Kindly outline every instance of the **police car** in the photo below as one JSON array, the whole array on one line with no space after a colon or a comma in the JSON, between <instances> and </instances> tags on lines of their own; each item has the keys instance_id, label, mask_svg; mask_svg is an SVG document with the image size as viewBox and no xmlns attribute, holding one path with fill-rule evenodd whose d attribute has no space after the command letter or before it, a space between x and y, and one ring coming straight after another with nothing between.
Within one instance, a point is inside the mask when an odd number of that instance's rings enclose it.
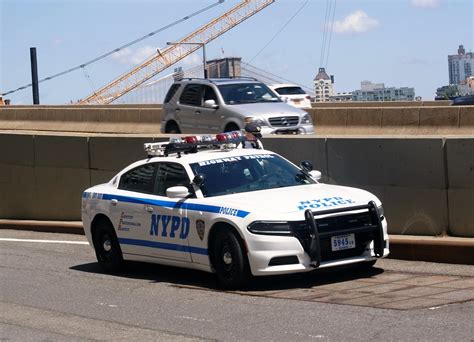
<instances>
[{"instance_id":1,"label":"police car","mask_svg":"<svg viewBox=\"0 0 474 342\"><path fill-rule=\"evenodd\" d=\"M305 160L299 167L272 151L234 147L244 138L238 130L213 136L194 136L170 139L170 142L144 144L148 158L132 164L117 174L110 182L86 189L82 197L82 217L85 233L90 244L94 248L99 264L106 273L118 271L126 259L190 268L215 273L220 286L229 289L242 287L251 277L312 271L316 269L351 264L371 267L378 258L387 256L389 252L387 225L380 200L369 192L353 188L319 183L320 172L312 170L311 164Z\"/></svg>"}]
</instances>

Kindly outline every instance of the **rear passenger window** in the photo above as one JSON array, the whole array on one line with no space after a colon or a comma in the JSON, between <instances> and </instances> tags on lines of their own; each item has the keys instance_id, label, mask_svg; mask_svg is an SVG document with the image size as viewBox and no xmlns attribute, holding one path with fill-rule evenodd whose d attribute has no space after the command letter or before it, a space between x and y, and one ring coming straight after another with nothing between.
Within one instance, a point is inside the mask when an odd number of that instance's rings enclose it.
<instances>
[{"instance_id":1,"label":"rear passenger window","mask_svg":"<svg viewBox=\"0 0 474 342\"><path fill-rule=\"evenodd\" d=\"M170 101L177 91L179 89L180 85L181 84L176 83L171 86L164 100L164 103L166 103Z\"/></svg>"},{"instance_id":2,"label":"rear passenger window","mask_svg":"<svg viewBox=\"0 0 474 342\"><path fill-rule=\"evenodd\" d=\"M187 85L186 85L181 95L179 100L181 104L183 104L195 106L201 106L201 98L202 86L198 84L189 84Z\"/></svg>"},{"instance_id":3,"label":"rear passenger window","mask_svg":"<svg viewBox=\"0 0 474 342\"><path fill-rule=\"evenodd\" d=\"M178 186L183 186L188 187L191 191L190 181L186 171L182 165L174 163L164 163L160 164L156 179L155 189L154 193L161 196L166 196L166 191L169 187Z\"/></svg>"},{"instance_id":4,"label":"rear passenger window","mask_svg":"<svg viewBox=\"0 0 474 342\"><path fill-rule=\"evenodd\" d=\"M138 192L143 193L153 193L154 189L155 177L157 167L156 164L147 164L138 167L129 171L120 177L119 189Z\"/></svg>"}]
</instances>

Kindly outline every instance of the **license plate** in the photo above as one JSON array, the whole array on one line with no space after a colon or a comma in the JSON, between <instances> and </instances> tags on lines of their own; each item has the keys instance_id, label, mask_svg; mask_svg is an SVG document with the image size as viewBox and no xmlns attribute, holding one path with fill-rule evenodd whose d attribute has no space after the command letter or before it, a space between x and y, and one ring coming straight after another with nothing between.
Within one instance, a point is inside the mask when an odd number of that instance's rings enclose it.
<instances>
[{"instance_id":1,"label":"license plate","mask_svg":"<svg viewBox=\"0 0 474 342\"><path fill-rule=\"evenodd\" d=\"M298 99L294 99L292 100L295 104L299 104L300 102L300 100Z\"/></svg>"},{"instance_id":2,"label":"license plate","mask_svg":"<svg viewBox=\"0 0 474 342\"><path fill-rule=\"evenodd\" d=\"M332 251L337 251L355 248L355 238L354 234L349 234L345 235L335 236L331 237L331 247Z\"/></svg>"}]
</instances>

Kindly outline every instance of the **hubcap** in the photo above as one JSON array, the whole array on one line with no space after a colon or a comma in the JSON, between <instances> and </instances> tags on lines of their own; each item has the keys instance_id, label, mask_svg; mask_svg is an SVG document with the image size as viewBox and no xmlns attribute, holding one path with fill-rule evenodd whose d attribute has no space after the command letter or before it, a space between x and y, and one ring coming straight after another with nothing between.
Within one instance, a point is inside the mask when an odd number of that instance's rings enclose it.
<instances>
[{"instance_id":1,"label":"hubcap","mask_svg":"<svg viewBox=\"0 0 474 342\"><path fill-rule=\"evenodd\" d=\"M230 265L232 262L232 256L230 252L225 252L223 255L223 260L226 265Z\"/></svg>"},{"instance_id":2,"label":"hubcap","mask_svg":"<svg viewBox=\"0 0 474 342\"><path fill-rule=\"evenodd\" d=\"M108 252L112 249L111 242L109 239L105 239L103 243L103 247L104 251Z\"/></svg>"}]
</instances>

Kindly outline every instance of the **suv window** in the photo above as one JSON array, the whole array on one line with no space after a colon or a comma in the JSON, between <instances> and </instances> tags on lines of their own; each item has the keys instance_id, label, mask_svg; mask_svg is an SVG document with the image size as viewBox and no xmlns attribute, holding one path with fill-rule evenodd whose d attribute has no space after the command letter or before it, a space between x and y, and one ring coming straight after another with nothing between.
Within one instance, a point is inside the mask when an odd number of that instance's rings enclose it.
<instances>
[{"instance_id":1,"label":"suv window","mask_svg":"<svg viewBox=\"0 0 474 342\"><path fill-rule=\"evenodd\" d=\"M195 106L201 106L201 101L202 85L196 84L190 84L186 85L178 101L182 104L190 105Z\"/></svg>"},{"instance_id":2,"label":"suv window","mask_svg":"<svg viewBox=\"0 0 474 342\"><path fill-rule=\"evenodd\" d=\"M230 84L222 85L218 86L225 103L230 105L237 104L251 103L264 102L282 102L277 96L276 98L274 94L265 84L261 83L237 83L235 84Z\"/></svg>"},{"instance_id":3,"label":"suv window","mask_svg":"<svg viewBox=\"0 0 474 342\"><path fill-rule=\"evenodd\" d=\"M169 187L178 186L184 186L190 188L190 181L186 171L182 165L174 163L161 163L159 166L158 172L156 176L156 181L154 193L160 196L166 196L166 191Z\"/></svg>"},{"instance_id":4,"label":"suv window","mask_svg":"<svg viewBox=\"0 0 474 342\"><path fill-rule=\"evenodd\" d=\"M174 96L178 89L179 89L180 85L179 83L176 83L172 85L168 91L166 96L164 100L164 103L166 103L170 101L173 96Z\"/></svg>"},{"instance_id":5,"label":"suv window","mask_svg":"<svg viewBox=\"0 0 474 342\"><path fill-rule=\"evenodd\" d=\"M207 100L213 100L217 103L216 104L218 103L217 96L215 92L212 88L208 86L204 86L203 99L203 103Z\"/></svg>"},{"instance_id":6,"label":"suv window","mask_svg":"<svg viewBox=\"0 0 474 342\"><path fill-rule=\"evenodd\" d=\"M284 87L276 88L275 90L278 94L283 95L301 95L306 94L304 90L300 87L293 86L291 87Z\"/></svg>"},{"instance_id":7,"label":"suv window","mask_svg":"<svg viewBox=\"0 0 474 342\"><path fill-rule=\"evenodd\" d=\"M153 193L156 169L156 164L146 164L133 169L121 176L120 181L118 188L123 190L134 191L142 193Z\"/></svg>"}]
</instances>

